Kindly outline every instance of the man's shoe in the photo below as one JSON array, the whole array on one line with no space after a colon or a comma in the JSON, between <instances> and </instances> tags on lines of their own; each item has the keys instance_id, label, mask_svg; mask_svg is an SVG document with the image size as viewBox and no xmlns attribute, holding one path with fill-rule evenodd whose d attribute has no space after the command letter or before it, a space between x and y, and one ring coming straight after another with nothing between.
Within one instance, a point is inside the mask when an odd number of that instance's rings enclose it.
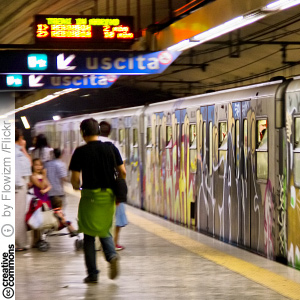
<instances>
[{"instance_id":1,"label":"man's shoe","mask_svg":"<svg viewBox=\"0 0 300 300\"><path fill-rule=\"evenodd\" d=\"M119 260L117 256L116 256L112 258L109 263L110 263L110 272L109 277L110 279L114 279L118 276L119 272L119 264L118 260Z\"/></svg>"},{"instance_id":2,"label":"man's shoe","mask_svg":"<svg viewBox=\"0 0 300 300\"><path fill-rule=\"evenodd\" d=\"M97 283L98 281L98 277L96 275L92 276L88 275L90 276L88 276L84 279L84 283Z\"/></svg>"}]
</instances>

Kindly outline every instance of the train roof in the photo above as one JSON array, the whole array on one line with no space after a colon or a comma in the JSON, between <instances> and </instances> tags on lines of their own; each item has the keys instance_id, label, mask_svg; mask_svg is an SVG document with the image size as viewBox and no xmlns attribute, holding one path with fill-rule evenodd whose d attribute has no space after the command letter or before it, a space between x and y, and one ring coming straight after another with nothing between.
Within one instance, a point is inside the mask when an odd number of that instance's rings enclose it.
<instances>
[{"instance_id":1,"label":"train roof","mask_svg":"<svg viewBox=\"0 0 300 300\"><path fill-rule=\"evenodd\" d=\"M178 109L183 109L187 107L197 107L207 105L213 105L213 104L239 101L248 100L255 98L267 97L271 95L275 96L278 87L282 80L277 80L279 81L275 81L234 88L220 91L187 97L180 98L163 102L151 104L145 110L145 114L151 113L155 111L164 111L168 109L174 111Z\"/></svg>"},{"instance_id":2,"label":"train roof","mask_svg":"<svg viewBox=\"0 0 300 300\"><path fill-rule=\"evenodd\" d=\"M81 120L83 120L87 118L103 119L108 118L113 118L118 117L121 115L123 117L142 114L140 113L144 110L144 106L139 106L135 107L127 108L122 109L106 111L99 112L88 114L77 115L61 119L58 121L48 120L42 121L37 123L36 126L57 123L73 122L71 121L77 122Z\"/></svg>"}]
</instances>

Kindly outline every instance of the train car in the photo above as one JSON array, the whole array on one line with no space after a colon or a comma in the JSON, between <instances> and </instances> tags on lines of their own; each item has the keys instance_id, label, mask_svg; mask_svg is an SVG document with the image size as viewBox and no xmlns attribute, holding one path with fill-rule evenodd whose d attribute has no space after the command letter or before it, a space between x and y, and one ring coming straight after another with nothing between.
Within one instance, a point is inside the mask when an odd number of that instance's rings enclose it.
<instances>
[{"instance_id":1,"label":"train car","mask_svg":"<svg viewBox=\"0 0 300 300\"><path fill-rule=\"evenodd\" d=\"M275 81L162 102L143 107L118 110L68 118L58 121L54 126L54 121L41 122L35 126L37 132L47 131L50 138L56 137L55 142L60 141L60 147L66 150L68 160L74 148L82 143L78 130L80 122L85 118L92 117L98 121L107 120L112 124L112 138L119 141L125 159L129 192L128 203L182 225L201 232L221 240L250 250L271 259L287 263L296 268L300 268L300 240L298 230L300 223L299 207L300 197L300 84L299 77L292 80ZM78 138L73 138L72 129Z\"/></svg>"},{"instance_id":2,"label":"train car","mask_svg":"<svg viewBox=\"0 0 300 300\"><path fill-rule=\"evenodd\" d=\"M104 120L109 121L112 126L110 138L119 142L121 152L124 159L127 174L128 192L128 203L136 207L142 208L142 185L143 155L142 148L143 134L142 123L144 106L99 113L87 114L65 118L57 121L50 120L37 123L34 129L34 134L45 133L50 146L54 148L60 148L62 151L62 159L68 167L73 152L76 147L84 144L80 131L80 123L87 118L95 118L99 123Z\"/></svg>"}]
</instances>

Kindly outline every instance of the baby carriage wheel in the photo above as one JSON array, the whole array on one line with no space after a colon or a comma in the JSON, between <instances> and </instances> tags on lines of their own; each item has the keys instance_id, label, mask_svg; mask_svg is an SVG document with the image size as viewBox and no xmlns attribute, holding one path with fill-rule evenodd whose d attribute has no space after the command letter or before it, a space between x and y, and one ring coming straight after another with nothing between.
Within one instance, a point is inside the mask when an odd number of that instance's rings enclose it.
<instances>
[{"instance_id":1,"label":"baby carriage wheel","mask_svg":"<svg viewBox=\"0 0 300 300\"><path fill-rule=\"evenodd\" d=\"M83 240L77 239L75 242L75 247L78 252L80 250L83 249Z\"/></svg>"},{"instance_id":2,"label":"baby carriage wheel","mask_svg":"<svg viewBox=\"0 0 300 300\"><path fill-rule=\"evenodd\" d=\"M48 242L44 241L40 241L38 244L38 249L43 252L49 251L48 250L50 247Z\"/></svg>"}]
</instances>

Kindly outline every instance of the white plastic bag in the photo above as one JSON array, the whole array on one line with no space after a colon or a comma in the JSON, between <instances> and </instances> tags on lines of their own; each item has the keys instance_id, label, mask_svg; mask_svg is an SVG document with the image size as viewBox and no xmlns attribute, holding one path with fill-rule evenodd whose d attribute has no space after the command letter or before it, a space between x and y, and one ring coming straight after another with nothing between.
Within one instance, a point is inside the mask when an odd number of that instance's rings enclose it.
<instances>
[{"instance_id":1,"label":"white plastic bag","mask_svg":"<svg viewBox=\"0 0 300 300\"><path fill-rule=\"evenodd\" d=\"M58 219L54 216L53 211L49 209L48 205L46 203L42 203L44 204L36 210L32 215L28 221L28 226L29 224L30 228L35 230L38 229L42 230L43 229L50 229L57 230L59 225L59 223Z\"/></svg>"},{"instance_id":2,"label":"white plastic bag","mask_svg":"<svg viewBox=\"0 0 300 300\"><path fill-rule=\"evenodd\" d=\"M43 214L42 207L39 207L32 215L28 221L28 225L29 225L31 229L38 229L42 227L43 221Z\"/></svg>"}]
</instances>

